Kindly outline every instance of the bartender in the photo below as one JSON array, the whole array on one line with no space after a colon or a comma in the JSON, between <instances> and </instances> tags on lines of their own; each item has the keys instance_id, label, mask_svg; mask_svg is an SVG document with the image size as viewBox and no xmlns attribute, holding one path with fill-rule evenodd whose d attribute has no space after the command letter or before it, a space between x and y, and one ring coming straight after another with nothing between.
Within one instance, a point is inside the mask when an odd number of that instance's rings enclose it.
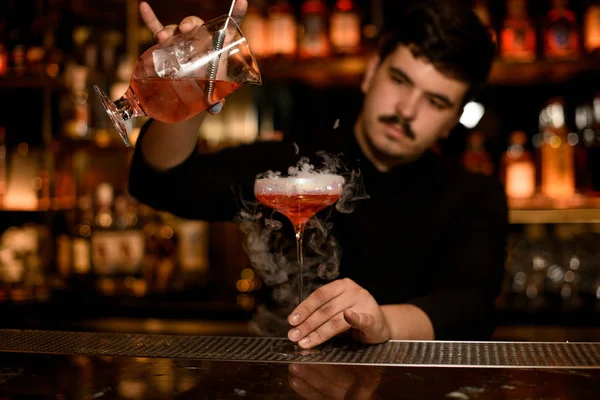
<instances>
[{"instance_id":1,"label":"bartender","mask_svg":"<svg viewBox=\"0 0 600 400\"><path fill-rule=\"evenodd\" d=\"M506 237L508 229L506 200L502 185L494 178L471 174L453 161L444 158L432 150L436 143L447 136L458 123L464 106L486 83L495 54L495 47L488 31L469 8L448 0L420 1L393 18L394 26L383 36L378 52L369 58L360 88L364 96L361 112L350 119L341 120L334 130L329 126L324 128L317 145L300 144L301 155L310 155L319 150L342 155L347 167L360 172L368 198L359 202L353 213L333 215L334 232L343 252L339 278L324 285L312 293L287 316L287 337L304 349L312 348L339 334L350 332L360 342L374 344L393 339L418 340L486 340L494 331L495 299L500 293L504 270ZM207 154L197 153L198 130L207 113L202 113L191 119L173 125L152 120L141 130L131 167L129 184L131 194L148 205L187 218L211 221L232 220L239 210L230 188L237 186L247 198L252 198L256 175L269 170L285 171L298 161L297 145L303 141L258 142ZM139 7L143 20L158 42L203 23L197 16L186 17L179 25L163 26L147 3L142 2ZM246 0L238 0L234 10L234 19L241 20L247 8ZM216 114L224 106L222 101L208 110Z\"/></svg>"}]
</instances>

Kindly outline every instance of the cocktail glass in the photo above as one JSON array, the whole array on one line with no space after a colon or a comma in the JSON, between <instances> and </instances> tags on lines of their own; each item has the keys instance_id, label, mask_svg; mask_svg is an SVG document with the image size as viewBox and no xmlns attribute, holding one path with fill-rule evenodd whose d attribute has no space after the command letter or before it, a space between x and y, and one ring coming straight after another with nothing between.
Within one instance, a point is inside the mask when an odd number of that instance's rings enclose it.
<instances>
[{"instance_id":1,"label":"cocktail glass","mask_svg":"<svg viewBox=\"0 0 600 400\"><path fill-rule=\"evenodd\" d=\"M254 189L255 197L263 204L283 214L292 222L295 232L298 266L298 304L304 300L304 293L303 273L304 269L303 244L303 235L307 222L318 212L333 204L341 197L344 180L343 176L332 174L316 174L305 177L286 177L260 178L255 181Z\"/></svg>"}]
</instances>

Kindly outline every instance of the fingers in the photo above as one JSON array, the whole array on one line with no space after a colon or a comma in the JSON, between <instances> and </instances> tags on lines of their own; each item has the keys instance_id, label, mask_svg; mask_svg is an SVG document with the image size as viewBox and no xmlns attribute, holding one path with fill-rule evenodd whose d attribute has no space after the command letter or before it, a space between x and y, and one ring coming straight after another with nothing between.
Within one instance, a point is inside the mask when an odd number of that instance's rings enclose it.
<instances>
[{"instance_id":1,"label":"fingers","mask_svg":"<svg viewBox=\"0 0 600 400\"><path fill-rule=\"evenodd\" d=\"M339 313L325 323L314 330L308 330L311 332L297 342L298 346L305 349L311 348L319 345L330 339L340 333L350 329L350 325L344 320L343 312Z\"/></svg>"},{"instance_id":2,"label":"fingers","mask_svg":"<svg viewBox=\"0 0 600 400\"><path fill-rule=\"evenodd\" d=\"M164 41L173 36L177 32L178 26L174 24L172 24L164 27L154 35L155 39L159 42L160 42Z\"/></svg>"},{"instance_id":3,"label":"fingers","mask_svg":"<svg viewBox=\"0 0 600 400\"><path fill-rule=\"evenodd\" d=\"M232 13L232 17L236 22L238 25L241 24L242 20L246 13L248 5L247 0L237 0L233 9Z\"/></svg>"},{"instance_id":4,"label":"fingers","mask_svg":"<svg viewBox=\"0 0 600 400\"><path fill-rule=\"evenodd\" d=\"M139 11L142 19L145 24L155 38L156 38L157 33L163 29L163 25L158 19L150 6L147 2L142 1L139 6Z\"/></svg>"},{"instance_id":5,"label":"fingers","mask_svg":"<svg viewBox=\"0 0 600 400\"><path fill-rule=\"evenodd\" d=\"M295 309L288 318L288 322L293 326L299 325L325 304L329 302L336 297L340 296L344 291L348 283L346 279L337 280L326 285L320 288L314 292Z\"/></svg>"},{"instance_id":6,"label":"fingers","mask_svg":"<svg viewBox=\"0 0 600 400\"><path fill-rule=\"evenodd\" d=\"M189 16L185 18L184 18L179 25L179 30L182 32L188 32L199 26L203 25L204 21L201 19L195 16Z\"/></svg>"},{"instance_id":7,"label":"fingers","mask_svg":"<svg viewBox=\"0 0 600 400\"><path fill-rule=\"evenodd\" d=\"M302 323L291 329L288 333L288 338L293 341L297 341L302 342L302 339L317 329L321 335L327 336L327 339L340 333L348 329L349 325L343 320L343 311L355 305L352 298L348 296L337 296L330 301L324 304L313 313Z\"/></svg>"}]
</instances>

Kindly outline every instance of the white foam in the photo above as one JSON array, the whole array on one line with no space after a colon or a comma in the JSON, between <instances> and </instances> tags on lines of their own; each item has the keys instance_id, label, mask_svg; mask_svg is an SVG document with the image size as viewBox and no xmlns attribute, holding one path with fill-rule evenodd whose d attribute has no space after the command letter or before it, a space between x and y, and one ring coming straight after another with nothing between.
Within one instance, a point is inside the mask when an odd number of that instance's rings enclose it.
<instances>
[{"instance_id":1,"label":"white foam","mask_svg":"<svg viewBox=\"0 0 600 400\"><path fill-rule=\"evenodd\" d=\"M254 191L258 194L279 194L283 195L300 194L341 194L344 181L343 176L332 174L312 174L308 176L281 177L273 178L260 178L255 181Z\"/></svg>"}]
</instances>

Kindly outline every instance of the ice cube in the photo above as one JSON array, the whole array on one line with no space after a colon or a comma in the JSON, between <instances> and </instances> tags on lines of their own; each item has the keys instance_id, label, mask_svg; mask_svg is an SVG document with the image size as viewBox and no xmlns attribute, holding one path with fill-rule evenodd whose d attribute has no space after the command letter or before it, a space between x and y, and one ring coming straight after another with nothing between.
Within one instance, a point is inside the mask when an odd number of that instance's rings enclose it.
<instances>
[{"instance_id":1,"label":"ice cube","mask_svg":"<svg viewBox=\"0 0 600 400\"><path fill-rule=\"evenodd\" d=\"M183 41L177 43L174 45L154 50L152 54L155 70L158 77L165 78L180 78L191 72L189 67L183 68L190 63L190 61L197 57L197 53L192 41Z\"/></svg>"},{"instance_id":2,"label":"ice cube","mask_svg":"<svg viewBox=\"0 0 600 400\"><path fill-rule=\"evenodd\" d=\"M178 61L175 53L172 47L168 47L166 48L159 48L153 51L152 54L155 71L158 77L163 78L172 78L177 77L178 70L180 69L180 65Z\"/></svg>"}]
</instances>

